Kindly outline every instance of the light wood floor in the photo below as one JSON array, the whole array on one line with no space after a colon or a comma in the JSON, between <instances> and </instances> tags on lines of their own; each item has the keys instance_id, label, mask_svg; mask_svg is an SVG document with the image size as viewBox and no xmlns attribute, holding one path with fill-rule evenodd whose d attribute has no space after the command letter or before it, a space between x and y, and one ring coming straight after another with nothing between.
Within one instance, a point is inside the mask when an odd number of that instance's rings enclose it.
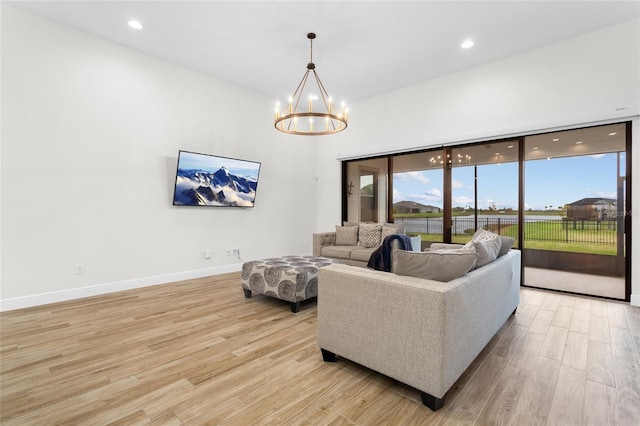
<instances>
[{"instance_id":1,"label":"light wood floor","mask_svg":"<svg viewBox=\"0 0 640 426\"><path fill-rule=\"evenodd\" d=\"M640 309L624 304L523 288L517 315L513 315L448 393L445 407L434 413L420 403L419 392L341 358L337 363L323 363L316 341L316 302L304 304L298 314L291 314L288 304L261 295L246 300L241 289L239 272L15 311L1 313L1 425L80 424L84 425L133 424L334 425L413 424L500 424L637 425L640 418Z\"/></svg>"}]
</instances>

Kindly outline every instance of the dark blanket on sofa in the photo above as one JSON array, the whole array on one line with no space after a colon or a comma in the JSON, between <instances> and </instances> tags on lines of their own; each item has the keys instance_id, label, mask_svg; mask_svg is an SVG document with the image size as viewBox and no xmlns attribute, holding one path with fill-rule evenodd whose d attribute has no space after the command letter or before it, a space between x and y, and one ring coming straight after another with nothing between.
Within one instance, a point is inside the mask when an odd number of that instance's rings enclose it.
<instances>
[{"instance_id":1,"label":"dark blanket on sofa","mask_svg":"<svg viewBox=\"0 0 640 426\"><path fill-rule=\"evenodd\" d=\"M387 272L391 272L391 263L392 241L397 240L399 241L398 248L404 250L412 250L411 238L406 235L402 234L393 234L386 237L385 238L382 243L372 254L368 262L367 267L373 269Z\"/></svg>"}]
</instances>

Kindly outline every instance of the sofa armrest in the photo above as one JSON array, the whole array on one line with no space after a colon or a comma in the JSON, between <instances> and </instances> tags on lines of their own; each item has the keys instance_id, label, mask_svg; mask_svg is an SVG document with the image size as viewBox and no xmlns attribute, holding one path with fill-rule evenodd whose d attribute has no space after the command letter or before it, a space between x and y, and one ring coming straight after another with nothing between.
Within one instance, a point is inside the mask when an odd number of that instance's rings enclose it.
<instances>
[{"instance_id":1,"label":"sofa armrest","mask_svg":"<svg viewBox=\"0 0 640 426\"><path fill-rule=\"evenodd\" d=\"M318 344L322 348L440 398L446 393L445 374L442 368L433 368L445 364L443 349L445 345L444 333L446 309L445 294L450 284L344 265L334 264L320 269L318 279L318 306L317 310Z\"/></svg>"},{"instance_id":2,"label":"sofa armrest","mask_svg":"<svg viewBox=\"0 0 640 426\"><path fill-rule=\"evenodd\" d=\"M321 256L321 251L322 247L330 245L335 245L336 237L336 232L313 233L313 256L316 257Z\"/></svg>"}]
</instances>

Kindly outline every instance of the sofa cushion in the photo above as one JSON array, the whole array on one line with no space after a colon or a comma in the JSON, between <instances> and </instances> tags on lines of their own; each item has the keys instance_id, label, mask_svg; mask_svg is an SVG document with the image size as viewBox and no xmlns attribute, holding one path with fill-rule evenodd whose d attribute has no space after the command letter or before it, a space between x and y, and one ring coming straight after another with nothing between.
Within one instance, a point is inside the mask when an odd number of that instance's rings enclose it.
<instances>
[{"instance_id":1,"label":"sofa cushion","mask_svg":"<svg viewBox=\"0 0 640 426\"><path fill-rule=\"evenodd\" d=\"M342 246L356 246L358 241L358 227L350 226L336 226L336 239L335 244Z\"/></svg>"},{"instance_id":2,"label":"sofa cushion","mask_svg":"<svg viewBox=\"0 0 640 426\"><path fill-rule=\"evenodd\" d=\"M365 248L359 247L356 249L352 250L350 259L359 261L368 262L371 256L371 255L376 249L375 247L371 248Z\"/></svg>"},{"instance_id":3,"label":"sofa cushion","mask_svg":"<svg viewBox=\"0 0 640 426\"><path fill-rule=\"evenodd\" d=\"M434 250L423 252L411 252L400 250L394 250L392 254L393 259L392 264L394 274L429 279L437 281L447 282L465 275L474 267L477 257L477 253L471 250L459 249L455 250Z\"/></svg>"},{"instance_id":4,"label":"sofa cushion","mask_svg":"<svg viewBox=\"0 0 640 426\"><path fill-rule=\"evenodd\" d=\"M341 259L350 259L351 252L357 247L353 246L325 246L321 248L320 255L324 257L334 258Z\"/></svg>"},{"instance_id":5,"label":"sofa cushion","mask_svg":"<svg viewBox=\"0 0 640 426\"><path fill-rule=\"evenodd\" d=\"M381 244L382 224L377 223L371 224L364 223L360 223L359 227L358 240L357 245L363 247L367 248L376 247Z\"/></svg>"},{"instance_id":6,"label":"sofa cushion","mask_svg":"<svg viewBox=\"0 0 640 426\"><path fill-rule=\"evenodd\" d=\"M468 249L474 248L478 255L477 261L475 267L478 268L491 262L497 258L500 251L502 242L500 236L489 231L479 229L474 235L471 241L465 244L463 248Z\"/></svg>"}]
</instances>

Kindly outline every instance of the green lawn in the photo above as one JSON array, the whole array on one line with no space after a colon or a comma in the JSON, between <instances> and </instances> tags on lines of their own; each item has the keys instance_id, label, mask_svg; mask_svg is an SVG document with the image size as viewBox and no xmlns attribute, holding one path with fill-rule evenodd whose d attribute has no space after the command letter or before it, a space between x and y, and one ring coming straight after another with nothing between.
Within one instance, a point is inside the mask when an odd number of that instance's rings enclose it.
<instances>
[{"instance_id":1,"label":"green lawn","mask_svg":"<svg viewBox=\"0 0 640 426\"><path fill-rule=\"evenodd\" d=\"M542 222L529 222L525 224L525 248L532 249L608 255L616 255L617 251L616 242L617 234L615 230L605 229L596 230L592 229L569 229L564 228L562 223L540 221ZM514 225L500 228L499 234L516 238L515 248L520 245L517 239L518 227ZM442 235L436 234L412 233L410 235L420 235L423 241L442 242ZM452 243L464 244L471 239L471 235L452 235ZM491 229L494 233L499 230Z\"/></svg>"}]
</instances>

